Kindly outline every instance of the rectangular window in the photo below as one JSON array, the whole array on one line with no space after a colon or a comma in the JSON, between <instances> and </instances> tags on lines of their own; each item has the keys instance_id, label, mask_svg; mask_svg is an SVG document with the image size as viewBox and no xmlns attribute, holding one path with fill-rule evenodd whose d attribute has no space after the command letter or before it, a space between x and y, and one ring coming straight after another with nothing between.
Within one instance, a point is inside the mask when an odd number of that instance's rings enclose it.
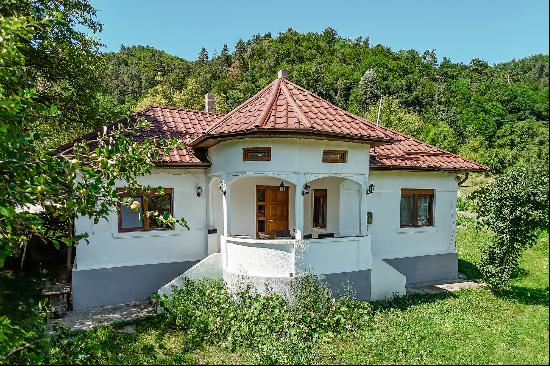
<instances>
[{"instance_id":1,"label":"rectangular window","mask_svg":"<svg viewBox=\"0 0 550 366\"><path fill-rule=\"evenodd\" d=\"M430 189L402 189L401 192L400 215L400 227L406 227L433 226L433 212L434 190Z\"/></svg>"},{"instance_id":2,"label":"rectangular window","mask_svg":"<svg viewBox=\"0 0 550 366\"><path fill-rule=\"evenodd\" d=\"M323 150L323 153L322 162L327 163L345 163L347 160L347 151L345 150Z\"/></svg>"},{"instance_id":3,"label":"rectangular window","mask_svg":"<svg viewBox=\"0 0 550 366\"><path fill-rule=\"evenodd\" d=\"M162 219L166 219L173 214L173 188L164 188L160 193L155 189L148 193L129 195L124 187L117 190L121 199L130 197L132 202L130 207L121 203L118 212L118 232L140 231L174 229L173 225L162 222Z\"/></svg>"},{"instance_id":4,"label":"rectangular window","mask_svg":"<svg viewBox=\"0 0 550 366\"><path fill-rule=\"evenodd\" d=\"M327 228L327 189L314 189L313 194L313 227L318 228Z\"/></svg>"},{"instance_id":5,"label":"rectangular window","mask_svg":"<svg viewBox=\"0 0 550 366\"><path fill-rule=\"evenodd\" d=\"M243 148L243 161L270 161L271 159L271 148L269 147L253 147L251 148Z\"/></svg>"}]
</instances>

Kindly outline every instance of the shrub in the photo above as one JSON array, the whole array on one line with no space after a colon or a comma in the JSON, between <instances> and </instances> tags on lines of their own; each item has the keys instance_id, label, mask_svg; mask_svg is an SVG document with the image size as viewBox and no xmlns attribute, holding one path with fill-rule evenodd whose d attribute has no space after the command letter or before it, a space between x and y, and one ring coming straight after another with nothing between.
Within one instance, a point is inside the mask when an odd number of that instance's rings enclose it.
<instances>
[{"instance_id":1,"label":"shrub","mask_svg":"<svg viewBox=\"0 0 550 366\"><path fill-rule=\"evenodd\" d=\"M255 294L246 287L234 294L229 293L222 280L187 280L184 286L174 291L171 297L164 297L160 299L166 321L185 331L189 346L195 348L204 343L218 345L232 351L243 349L252 349L252 358L255 363L311 363L315 361L314 344L325 335L343 332L351 329L355 323L364 319L370 315L370 305L352 300L350 296L332 298L329 289L314 276L308 275L297 280L292 290L294 296L289 300L276 294L262 295Z\"/></svg>"},{"instance_id":2,"label":"shrub","mask_svg":"<svg viewBox=\"0 0 550 366\"><path fill-rule=\"evenodd\" d=\"M508 284L518 266L518 261L523 251L534 244L538 235L538 230L548 226L548 161L542 161L541 164L515 167L485 186L473 195L478 203L480 221L485 225L495 234L493 242L481 255L480 269L485 280L495 291L501 291L508 288Z\"/></svg>"}]
</instances>

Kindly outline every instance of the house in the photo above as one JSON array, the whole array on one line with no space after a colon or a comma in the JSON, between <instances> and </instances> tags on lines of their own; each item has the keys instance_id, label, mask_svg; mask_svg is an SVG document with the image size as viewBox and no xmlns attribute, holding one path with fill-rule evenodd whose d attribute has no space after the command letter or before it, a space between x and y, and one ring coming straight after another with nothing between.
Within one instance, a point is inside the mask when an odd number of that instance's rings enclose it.
<instances>
[{"instance_id":1,"label":"house","mask_svg":"<svg viewBox=\"0 0 550 366\"><path fill-rule=\"evenodd\" d=\"M125 207L96 224L84 216L75 221L75 233L89 232L89 243L78 244L72 276L74 309L128 302L156 292L165 293L184 276L206 275L223 278L230 288L245 282L261 292L267 289L283 293L295 278L306 271L322 276L337 294L345 283L351 283L358 299L377 299L404 293L406 284L457 278L457 255L455 250L456 198L458 183L469 171L484 171L486 167L375 124L341 109L288 80L288 74L281 70L277 79L226 115L215 114L213 95L206 94L206 112L154 106L147 107L135 115L151 121L155 135L179 138L186 146L164 157L150 175L141 178L141 183L165 188L165 195L144 200L134 196L144 207L168 210L176 217L186 217L190 230L180 227L170 230L159 228Z\"/></svg>"}]
</instances>

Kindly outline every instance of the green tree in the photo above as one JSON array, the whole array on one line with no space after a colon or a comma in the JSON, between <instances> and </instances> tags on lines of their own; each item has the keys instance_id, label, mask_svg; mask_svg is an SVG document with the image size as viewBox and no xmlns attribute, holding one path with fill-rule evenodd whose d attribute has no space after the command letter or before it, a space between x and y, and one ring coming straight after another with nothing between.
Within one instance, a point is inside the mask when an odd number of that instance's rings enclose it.
<instances>
[{"instance_id":1,"label":"green tree","mask_svg":"<svg viewBox=\"0 0 550 366\"><path fill-rule=\"evenodd\" d=\"M59 112L46 117L43 115L33 123L32 129L42 133L44 143L51 147L67 142L77 134L81 134L99 126L105 122L119 116L120 110L100 109L113 104L97 103L98 96L106 93L104 86L104 74L105 66L99 55L100 43L92 35L101 31L102 26L96 17L96 11L87 0L39 0L33 1L5 0L0 3L0 15L4 17L24 16L38 20L49 19L35 28L31 38L22 39L19 50L25 59L25 73L20 76L23 82L30 86L36 93L34 100L39 103L58 106Z\"/></svg>"},{"instance_id":2,"label":"green tree","mask_svg":"<svg viewBox=\"0 0 550 366\"><path fill-rule=\"evenodd\" d=\"M479 218L494 234L493 243L482 253L480 265L481 271L486 282L496 291L502 291L508 287L510 279L518 267L518 261L523 251L535 243L539 229L548 228L548 187L549 181L548 158L535 165L529 165L515 167L485 186L474 195L479 209Z\"/></svg>"},{"instance_id":3,"label":"green tree","mask_svg":"<svg viewBox=\"0 0 550 366\"><path fill-rule=\"evenodd\" d=\"M145 138L135 138L149 126L145 121L124 121L111 124L86 141L76 143L72 150L61 153L46 146L41 135L30 127L61 113L55 105L46 105L38 101L38 95L32 87L37 84L27 77L26 57L24 53L28 41L34 37L35 30L47 26L62 14L54 17L42 17L38 20L21 16L0 17L0 119L0 171L2 175L0 182L0 268L8 256L14 255L32 234L58 247L62 243L70 245L86 236L74 237L53 224L51 218L64 222L69 222L79 215L88 216L97 222L118 206L119 200L115 183L120 180L127 182L130 191L139 189L148 192L155 188L141 186L136 178L148 174L160 156L160 149L174 148L177 144ZM186 225L185 220L156 214L154 219L174 224Z\"/></svg>"}]
</instances>

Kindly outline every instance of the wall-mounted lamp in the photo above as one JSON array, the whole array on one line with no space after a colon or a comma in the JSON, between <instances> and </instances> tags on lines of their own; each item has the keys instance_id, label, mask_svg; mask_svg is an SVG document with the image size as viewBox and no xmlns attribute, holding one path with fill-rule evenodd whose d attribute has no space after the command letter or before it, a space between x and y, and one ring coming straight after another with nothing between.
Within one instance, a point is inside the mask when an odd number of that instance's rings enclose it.
<instances>
[{"instance_id":1,"label":"wall-mounted lamp","mask_svg":"<svg viewBox=\"0 0 550 366\"><path fill-rule=\"evenodd\" d=\"M201 196L203 192L203 189L199 184L196 188L196 193L197 197L200 197Z\"/></svg>"},{"instance_id":2,"label":"wall-mounted lamp","mask_svg":"<svg viewBox=\"0 0 550 366\"><path fill-rule=\"evenodd\" d=\"M285 186L283 181L282 180L279 186L279 190L282 191L286 191L286 188L288 187Z\"/></svg>"},{"instance_id":3,"label":"wall-mounted lamp","mask_svg":"<svg viewBox=\"0 0 550 366\"><path fill-rule=\"evenodd\" d=\"M374 191L375 185L373 184L371 184L367 187L366 191L366 195L372 194Z\"/></svg>"},{"instance_id":4,"label":"wall-mounted lamp","mask_svg":"<svg viewBox=\"0 0 550 366\"><path fill-rule=\"evenodd\" d=\"M218 188L219 188L219 189L225 197L226 193L226 186L225 182L221 181Z\"/></svg>"},{"instance_id":5,"label":"wall-mounted lamp","mask_svg":"<svg viewBox=\"0 0 550 366\"><path fill-rule=\"evenodd\" d=\"M367 214L367 224L369 225L373 223L373 213L370 211L368 211Z\"/></svg>"},{"instance_id":6,"label":"wall-mounted lamp","mask_svg":"<svg viewBox=\"0 0 550 366\"><path fill-rule=\"evenodd\" d=\"M310 187L311 188L309 184L307 183L305 184L304 185L302 191L302 195L305 196L305 195L309 195L310 191Z\"/></svg>"}]
</instances>

